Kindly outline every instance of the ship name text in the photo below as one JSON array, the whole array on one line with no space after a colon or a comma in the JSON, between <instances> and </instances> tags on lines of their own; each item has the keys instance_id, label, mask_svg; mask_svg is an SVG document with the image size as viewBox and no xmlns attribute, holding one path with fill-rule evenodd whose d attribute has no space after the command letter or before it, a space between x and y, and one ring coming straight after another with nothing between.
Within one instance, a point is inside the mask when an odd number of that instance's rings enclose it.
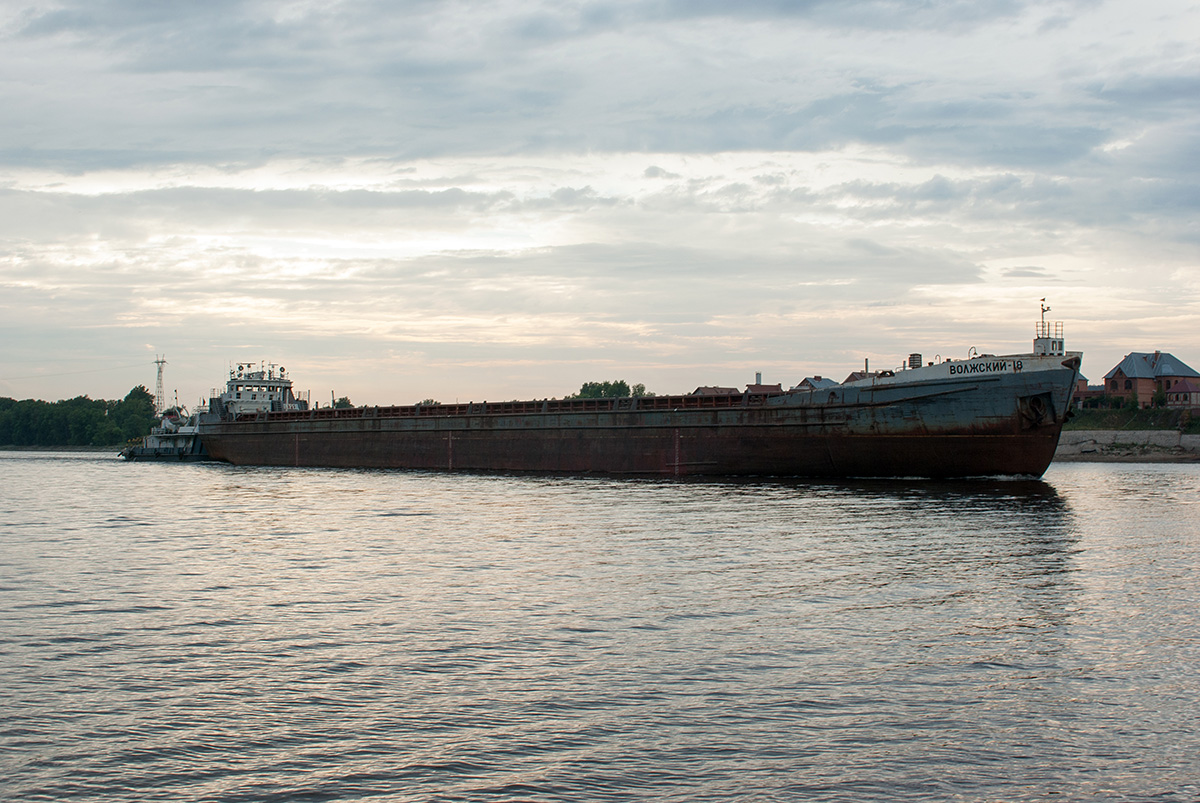
<instances>
[{"instance_id":1,"label":"ship name text","mask_svg":"<svg viewBox=\"0 0 1200 803\"><path fill-rule=\"evenodd\" d=\"M951 363L949 367L950 376L986 373L997 373L1011 370L1019 372L1022 368L1022 360L1011 361L1003 360L987 361Z\"/></svg>"}]
</instances>

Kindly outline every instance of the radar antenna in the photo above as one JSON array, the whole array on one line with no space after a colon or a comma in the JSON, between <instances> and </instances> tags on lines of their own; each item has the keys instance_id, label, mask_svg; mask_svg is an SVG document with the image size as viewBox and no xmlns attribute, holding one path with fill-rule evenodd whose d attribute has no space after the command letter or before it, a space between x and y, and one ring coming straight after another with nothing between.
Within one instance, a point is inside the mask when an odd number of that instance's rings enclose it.
<instances>
[{"instance_id":1,"label":"radar antenna","mask_svg":"<svg viewBox=\"0 0 1200 803\"><path fill-rule=\"evenodd\" d=\"M160 356L156 354L156 358L155 363L157 367L157 374L155 400L155 414L161 416L165 408L165 397L163 383L163 367L167 362L164 355Z\"/></svg>"}]
</instances>

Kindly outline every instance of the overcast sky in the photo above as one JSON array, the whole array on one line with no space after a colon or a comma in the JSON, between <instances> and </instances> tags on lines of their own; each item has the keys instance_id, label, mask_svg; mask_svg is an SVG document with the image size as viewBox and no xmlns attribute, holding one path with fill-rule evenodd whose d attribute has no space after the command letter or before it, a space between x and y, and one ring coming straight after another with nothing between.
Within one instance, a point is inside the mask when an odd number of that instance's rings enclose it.
<instances>
[{"instance_id":1,"label":"overcast sky","mask_svg":"<svg viewBox=\"0 0 1200 803\"><path fill-rule=\"evenodd\" d=\"M945 357L1028 351L1043 296L1094 383L1128 351L1166 349L1200 369L1200 7L1194 0L1091 1L941 0L362 2L8 1L0 9L0 396L119 398L139 382L154 390L155 354L166 354L166 388L189 406L224 381L230 363L265 360L282 365L321 402L334 393L372 404L565 396L585 381L623 378L662 393L752 382L756 371L787 387L814 373L841 379L869 358L873 368L896 367L909 352Z\"/></svg>"}]
</instances>

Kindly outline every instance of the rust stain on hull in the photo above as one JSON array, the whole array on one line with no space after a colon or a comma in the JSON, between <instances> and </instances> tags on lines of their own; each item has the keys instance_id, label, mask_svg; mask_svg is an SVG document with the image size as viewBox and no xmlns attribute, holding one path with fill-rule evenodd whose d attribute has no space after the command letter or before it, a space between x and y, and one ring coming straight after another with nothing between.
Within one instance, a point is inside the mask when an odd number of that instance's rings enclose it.
<instances>
[{"instance_id":1,"label":"rust stain on hull","mask_svg":"<svg viewBox=\"0 0 1200 803\"><path fill-rule=\"evenodd\" d=\"M604 434L558 433L425 434L331 430L280 437L270 431L211 437L207 441L212 456L238 464L349 467L404 468L436 470L635 474L665 476L700 475L868 476L905 476L946 477L1003 474L1042 475L1052 458L1058 441L1057 429L1034 435L797 436L785 432L756 437L699 432L616 431Z\"/></svg>"}]
</instances>

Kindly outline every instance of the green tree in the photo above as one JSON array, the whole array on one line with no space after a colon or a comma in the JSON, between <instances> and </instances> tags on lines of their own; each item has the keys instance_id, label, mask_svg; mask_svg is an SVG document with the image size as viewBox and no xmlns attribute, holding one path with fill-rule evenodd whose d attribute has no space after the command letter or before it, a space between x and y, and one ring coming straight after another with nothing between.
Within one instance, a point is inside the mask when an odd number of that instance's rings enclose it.
<instances>
[{"instance_id":1,"label":"green tree","mask_svg":"<svg viewBox=\"0 0 1200 803\"><path fill-rule=\"evenodd\" d=\"M143 385L138 385L129 392L123 400L110 408L110 415L122 434L122 439L127 441L144 437L155 423L156 418L155 413L154 397Z\"/></svg>"},{"instance_id":2,"label":"green tree","mask_svg":"<svg viewBox=\"0 0 1200 803\"><path fill-rule=\"evenodd\" d=\"M656 394L647 392L643 383L636 383L632 387L624 380L613 380L611 381L603 381L585 382L581 387L580 391L564 398L575 399L600 398L626 398L632 396L652 396Z\"/></svg>"},{"instance_id":3,"label":"green tree","mask_svg":"<svg viewBox=\"0 0 1200 803\"><path fill-rule=\"evenodd\" d=\"M124 440L122 431L115 423L110 416L106 416L99 423L93 433L92 437L91 444L97 446L111 446L121 444Z\"/></svg>"},{"instance_id":4,"label":"green tree","mask_svg":"<svg viewBox=\"0 0 1200 803\"><path fill-rule=\"evenodd\" d=\"M145 436L155 422L153 398L143 386L137 386L121 401L93 400L86 396L51 403L39 400L0 399L0 444L20 446L110 446Z\"/></svg>"},{"instance_id":5,"label":"green tree","mask_svg":"<svg viewBox=\"0 0 1200 803\"><path fill-rule=\"evenodd\" d=\"M332 407L341 409L350 408L354 406L348 397L343 396L336 399Z\"/></svg>"},{"instance_id":6,"label":"green tree","mask_svg":"<svg viewBox=\"0 0 1200 803\"><path fill-rule=\"evenodd\" d=\"M12 411L12 444L17 445L58 445L54 439L54 428L49 420L51 407L49 403L37 400L28 399L18 402Z\"/></svg>"},{"instance_id":7,"label":"green tree","mask_svg":"<svg viewBox=\"0 0 1200 803\"><path fill-rule=\"evenodd\" d=\"M17 403L16 400L6 397L0 398L0 444L6 445L15 443L12 437L12 411Z\"/></svg>"},{"instance_id":8,"label":"green tree","mask_svg":"<svg viewBox=\"0 0 1200 803\"><path fill-rule=\"evenodd\" d=\"M581 399L610 398L625 398L631 395L630 387L625 380L616 380L614 381L592 382L583 383L579 392L567 397Z\"/></svg>"}]
</instances>

